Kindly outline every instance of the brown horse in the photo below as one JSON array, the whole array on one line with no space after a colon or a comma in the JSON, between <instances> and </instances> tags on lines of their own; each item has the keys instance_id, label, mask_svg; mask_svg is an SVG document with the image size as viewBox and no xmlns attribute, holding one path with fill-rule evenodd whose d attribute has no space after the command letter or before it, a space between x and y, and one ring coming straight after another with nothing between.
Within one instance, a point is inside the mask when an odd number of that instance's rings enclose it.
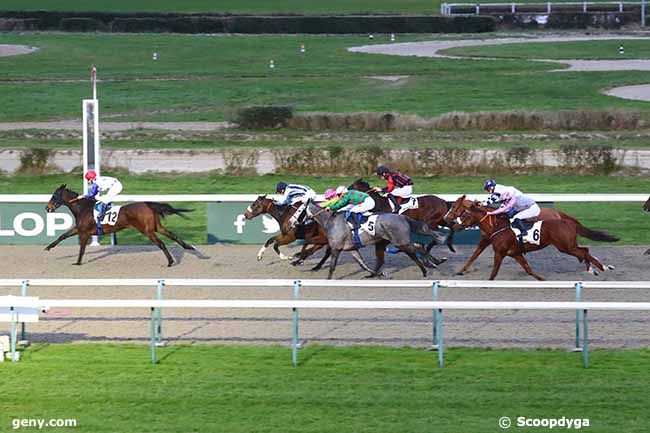
<instances>
[{"instance_id":1,"label":"brown horse","mask_svg":"<svg viewBox=\"0 0 650 433\"><path fill-rule=\"evenodd\" d=\"M552 220L562 220L573 226L579 235L592 240L600 240L601 232L595 232L586 228L577 220L561 211L551 208L542 208L539 216L527 220L532 222ZM473 202L464 195L457 199L445 216L444 218L448 225L453 230L457 230L462 229L457 219ZM481 230L481 238L475 250L470 258L461 270L456 273L456 275L462 275L469 269L472 264L493 240ZM609 241L611 242L617 239Z\"/></svg>"},{"instance_id":2,"label":"brown horse","mask_svg":"<svg viewBox=\"0 0 650 433\"><path fill-rule=\"evenodd\" d=\"M290 222L291 218L297 210L297 206L282 206L276 205L274 201L268 198L264 195L257 198L247 209L244 215L246 219L251 219L261 214L269 214L277 221L280 226L281 233L268 239L259 251L257 256L257 260L261 260L266 249L272 244L275 251L282 260L296 259L290 264L295 265L302 263L305 259L328 244L325 232L321 226L315 223L294 225ZM305 242L299 254L293 257L287 256L279 251L279 247L291 243L299 239L305 240ZM322 260L311 270L318 271L330 255L329 246Z\"/></svg>"},{"instance_id":3,"label":"brown horse","mask_svg":"<svg viewBox=\"0 0 650 433\"><path fill-rule=\"evenodd\" d=\"M467 202L464 195L455 203L460 205L454 207L458 211L462 210L458 216L454 216L456 223L464 228L478 225L482 233L492 243L494 251L494 262L490 280L495 278L503 260L507 256L513 257L523 268L530 275L539 280L544 280L542 276L534 272L522 253L543 249L549 245L553 245L561 252L574 256L581 262L585 262L587 271L598 276L598 272L591 267L592 264L602 271L613 269L613 266L604 266L595 258L591 256L587 248L577 246L577 235L588 232L590 239L609 242L616 242L617 238L606 233L587 229L580 225L578 230L575 224L561 219L550 219L543 222L541 229L539 245L525 243L523 252L514 232L510 228L509 219L486 214L494 209L483 205L476 202Z\"/></svg>"},{"instance_id":4,"label":"brown horse","mask_svg":"<svg viewBox=\"0 0 650 433\"><path fill-rule=\"evenodd\" d=\"M443 226L450 227L444 219L445 214L447 213L449 208L446 201L434 195L424 195L418 197L418 208L405 211L403 215L425 223L433 230L437 230L439 226ZM372 211L377 213L392 212L392 208L387 197L373 190L368 183L359 178L349 186L349 188L364 192L370 195L375 200L375 207ZM452 242L453 240L453 229L447 239L446 243L450 251L455 252ZM434 245L433 243L426 248L428 253ZM440 260L434 258L434 262ZM440 263L445 262L443 259Z\"/></svg>"},{"instance_id":5,"label":"brown horse","mask_svg":"<svg viewBox=\"0 0 650 433\"><path fill-rule=\"evenodd\" d=\"M147 202L136 202L121 207L118 218L115 225L103 225L103 234L116 232L128 228L134 228L146 236L163 251L168 261L168 266L172 266L174 260L163 242L157 237L156 233L160 233L170 238L187 250L196 250L196 248L188 244L161 225L161 219L168 215L175 214L184 217L183 213L192 211L187 209L177 209L165 203ZM76 225L67 231L45 248L47 252L66 239L75 235L79 236L80 247L78 259L75 265L81 265L87 242L91 236L97 234L97 227L93 212L95 200L83 198L76 200L78 194L66 188L65 184L56 189L46 207L46 211L51 213L63 205L69 208L75 219Z\"/></svg>"},{"instance_id":6,"label":"brown horse","mask_svg":"<svg viewBox=\"0 0 650 433\"><path fill-rule=\"evenodd\" d=\"M650 212L650 196L645 203L643 207L643 210L646 212ZM650 249L649 249L644 252L644 255L649 255L650 253Z\"/></svg>"}]
</instances>

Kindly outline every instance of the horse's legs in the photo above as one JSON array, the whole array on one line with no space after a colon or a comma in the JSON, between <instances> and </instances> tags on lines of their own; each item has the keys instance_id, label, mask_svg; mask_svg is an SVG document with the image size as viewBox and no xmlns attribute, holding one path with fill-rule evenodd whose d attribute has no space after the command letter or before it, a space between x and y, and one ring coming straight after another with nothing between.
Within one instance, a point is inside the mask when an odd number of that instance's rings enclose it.
<instances>
[{"instance_id":1,"label":"horse's legs","mask_svg":"<svg viewBox=\"0 0 650 433\"><path fill-rule=\"evenodd\" d=\"M263 255L265 251L271 244L275 242L276 236L269 238L265 243L260 249L258 252L257 256L257 260L259 261L262 260Z\"/></svg>"},{"instance_id":2,"label":"horse's legs","mask_svg":"<svg viewBox=\"0 0 650 433\"><path fill-rule=\"evenodd\" d=\"M53 248L58 245L61 241L77 234L78 234L78 228L75 226L70 229L61 235L54 241L48 245L45 249L47 251L51 250Z\"/></svg>"},{"instance_id":3,"label":"horse's legs","mask_svg":"<svg viewBox=\"0 0 650 433\"><path fill-rule=\"evenodd\" d=\"M381 268L384 264L385 260L385 252L386 246L390 243L386 241L387 242L380 242L375 245L376 263L374 273L376 275L378 275Z\"/></svg>"},{"instance_id":4,"label":"horse's legs","mask_svg":"<svg viewBox=\"0 0 650 433\"><path fill-rule=\"evenodd\" d=\"M296 240L295 233L290 233L292 234L286 233L288 234L281 234L275 237L275 241L273 245L273 250L277 253L281 260L289 260L292 258L289 256L287 256L280 252L279 247L280 246L286 245Z\"/></svg>"},{"instance_id":5,"label":"horse's legs","mask_svg":"<svg viewBox=\"0 0 650 433\"><path fill-rule=\"evenodd\" d=\"M350 251L353 257L362 268L370 273L369 277L374 277L375 273L366 265L363 259L358 250L352 250Z\"/></svg>"},{"instance_id":6,"label":"horse's legs","mask_svg":"<svg viewBox=\"0 0 650 433\"><path fill-rule=\"evenodd\" d=\"M84 232L79 234L80 249L79 252L78 259L76 263L73 264L77 265L81 265L82 263L82 258L85 252L86 246L90 236L89 234Z\"/></svg>"},{"instance_id":7,"label":"horse's legs","mask_svg":"<svg viewBox=\"0 0 650 433\"><path fill-rule=\"evenodd\" d=\"M185 249L188 250L196 250L196 248L188 244L176 235L161 225L159 224L157 227L157 232L158 232L164 235L173 240Z\"/></svg>"},{"instance_id":8,"label":"horse's legs","mask_svg":"<svg viewBox=\"0 0 650 433\"><path fill-rule=\"evenodd\" d=\"M403 245L405 246L400 246L399 249L406 253L417 265L420 269L424 277L428 276L427 275L427 271L425 267L419 258L417 257L416 250L413 246L409 245Z\"/></svg>"},{"instance_id":9,"label":"horse's legs","mask_svg":"<svg viewBox=\"0 0 650 433\"><path fill-rule=\"evenodd\" d=\"M481 237L480 241L469 260L465 265L456 275L462 275L468 270L471 265L485 249L489 245L491 241L490 239L485 237Z\"/></svg>"},{"instance_id":10,"label":"horse's legs","mask_svg":"<svg viewBox=\"0 0 650 433\"><path fill-rule=\"evenodd\" d=\"M533 271L530 265L524 257L520 253L520 255L513 256L513 257L523 268L528 274L541 281L545 280L542 276L538 274Z\"/></svg>"},{"instance_id":11,"label":"horse's legs","mask_svg":"<svg viewBox=\"0 0 650 433\"><path fill-rule=\"evenodd\" d=\"M333 274L336 267L337 263L341 250L332 249L332 259L330 260L330 264L328 276L328 279L332 279Z\"/></svg>"},{"instance_id":12,"label":"horse's legs","mask_svg":"<svg viewBox=\"0 0 650 433\"><path fill-rule=\"evenodd\" d=\"M597 276L596 272L591 270L591 264L595 265L600 271L605 271L604 266L596 259L589 254L588 248L583 247L579 247L575 239L574 239L567 245L566 243L560 244L554 244L559 251L566 254L571 255L575 257L581 262L585 261L586 266L588 272L593 273Z\"/></svg>"},{"instance_id":13,"label":"horse's legs","mask_svg":"<svg viewBox=\"0 0 650 433\"><path fill-rule=\"evenodd\" d=\"M331 253L331 248L328 246L324 255L320 262L315 266L312 269L311 267L311 271L316 271L320 270L323 265L328 258L330 257Z\"/></svg>"},{"instance_id":14,"label":"horse's legs","mask_svg":"<svg viewBox=\"0 0 650 433\"><path fill-rule=\"evenodd\" d=\"M168 267L172 266L174 262L173 258L167 249L164 243L161 239L156 236L155 232L151 231L151 232L146 233L146 235L151 241L153 243L161 249L166 257L168 261Z\"/></svg>"},{"instance_id":15,"label":"horse's legs","mask_svg":"<svg viewBox=\"0 0 650 433\"><path fill-rule=\"evenodd\" d=\"M496 276L497 275L501 265L504 258L504 255L495 251L494 254L493 268L489 280L494 280Z\"/></svg>"},{"instance_id":16,"label":"horse's legs","mask_svg":"<svg viewBox=\"0 0 650 433\"><path fill-rule=\"evenodd\" d=\"M323 244L304 244L300 252L297 256L294 256L295 260L290 264L294 265L301 264L306 258L312 255L319 250L325 245Z\"/></svg>"}]
</instances>

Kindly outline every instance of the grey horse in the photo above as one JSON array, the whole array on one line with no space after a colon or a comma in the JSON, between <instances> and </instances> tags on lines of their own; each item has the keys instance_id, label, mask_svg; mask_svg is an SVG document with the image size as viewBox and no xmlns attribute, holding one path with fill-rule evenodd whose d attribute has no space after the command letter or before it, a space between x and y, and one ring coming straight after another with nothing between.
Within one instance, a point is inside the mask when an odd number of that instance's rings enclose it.
<instances>
[{"instance_id":1,"label":"grey horse","mask_svg":"<svg viewBox=\"0 0 650 433\"><path fill-rule=\"evenodd\" d=\"M425 278L427 274L425 266L420 257L424 258L427 265L432 265L428 259L429 256L424 245L411 242L411 232L432 237L436 243L441 244L446 240L446 236L433 230L425 224L403 215L388 213L378 215L375 225L375 236L360 230L359 235L362 245L375 245L377 261L374 271L365 265L353 241L351 230L346 222L344 213L333 213L328 209L324 209L310 201L307 207L307 215L313 219L325 229L331 251L331 255L328 279L332 278L341 251L350 251L357 262L373 277L379 275L379 271L384 263L384 254L386 246L393 244L410 257L417 265Z\"/></svg>"}]
</instances>

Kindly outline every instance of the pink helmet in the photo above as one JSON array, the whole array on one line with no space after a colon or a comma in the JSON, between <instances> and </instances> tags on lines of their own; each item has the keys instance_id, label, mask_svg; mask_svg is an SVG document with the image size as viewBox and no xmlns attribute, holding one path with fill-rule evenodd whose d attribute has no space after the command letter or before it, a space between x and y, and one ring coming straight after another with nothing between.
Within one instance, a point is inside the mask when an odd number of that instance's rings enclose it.
<instances>
[{"instance_id":1,"label":"pink helmet","mask_svg":"<svg viewBox=\"0 0 650 433\"><path fill-rule=\"evenodd\" d=\"M334 189L330 188L326 190L324 194L324 198L327 200L329 200L335 197L336 196L336 192Z\"/></svg>"},{"instance_id":2,"label":"pink helmet","mask_svg":"<svg viewBox=\"0 0 650 433\"><path fill-rule=\"evenodd\" d=\"M96 178L97 176L96 172L93 170L88 170L90 171L86 172L85 177L86 180L91 180Z\"/></svg>"}]
</instances>

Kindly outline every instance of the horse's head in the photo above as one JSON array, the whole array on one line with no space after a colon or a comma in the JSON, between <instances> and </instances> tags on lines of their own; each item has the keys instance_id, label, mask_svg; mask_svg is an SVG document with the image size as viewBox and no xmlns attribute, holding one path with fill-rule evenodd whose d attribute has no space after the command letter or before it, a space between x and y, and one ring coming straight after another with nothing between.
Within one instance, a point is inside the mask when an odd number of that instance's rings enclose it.
<instances>
[{"instance_id":1,"label":"horse's head","mask_svg":"<svg viewBox=\"0 0 650 433\"><path fill-rule=\"evenodd\" d=\"M246 219L251 219L261 214L265 213L269 213L273 207L273 200L266 197L266 195L262 195L257 198L247 209L244 215Z\"/></svg>"},{"instance_id":2,"label":"horse's head","mask_svg":"<svg viewBox=\"0 0 650 433\"><path fill-rule=\"evenodd\" d=\"M46 206L46 211L49 213L55 212L58 208L73 198L74 198L78 195L67 189L67 184L63 184L55 190L49 201Z\"/></svg>"},{"instance_id":3,"label":"horse's head","mask_svg":"<svg viewBox=\"0 0 650 433\"><path fill-rule=\"evenodd\" d=\"M448 211L443 218L447 225L454 230L459 230L464 228L462 224L463 218L462 218L467 212L471 203L472 202L466 199L466 195L463 195L456 200Z\"/></svg>"},{"instance_id":4,"label":"horse's head","mask_svg":"<svg viewBox=\"0 0 650 433\"><path fill-rule=\"evenodd\" d=\"M645 203L643 207L643 210L647 212L650 212L650 196L647 201Z\"/></svg>"},{"instance_id":5,"label":"horse's head","mask_svg":"<svg viewBox=\"0 0 650 433\"><path fill-rule=\"evenodd\" d=\"M351 189L363 192L368 192L370 189L370 184L365 181L361 178L359 178L351 184L347 189Z\"/></svg>"}]
</instances>

